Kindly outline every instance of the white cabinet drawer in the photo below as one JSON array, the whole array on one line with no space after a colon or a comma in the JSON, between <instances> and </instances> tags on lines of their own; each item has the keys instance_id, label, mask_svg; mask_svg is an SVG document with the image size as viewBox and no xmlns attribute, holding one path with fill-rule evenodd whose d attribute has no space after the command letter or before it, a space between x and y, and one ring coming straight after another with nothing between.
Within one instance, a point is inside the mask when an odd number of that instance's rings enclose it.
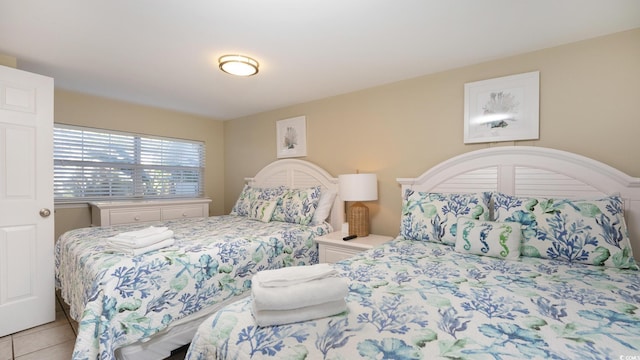
<instances>
[{"instance_id":1,"label":"white cabinet drawer","mask_svg":"<svg viewBox=\"0 0 640 360\"><path fill-rule=\"evenodd\" d=\"M205 216L203 213L203 206L192 206L190 207L170 207L162 208L162 220L166 220L184 218L201 217Z\"/></svg>"},{"instance_id":2,"label":"white cabinet drawer","mask_svg":"<svg viewBox=\"0 0 640 360\"><path fill-rule=\"evenodd\" d=\"M203 198L201 199L167 200L139 201L128 201L96 202L90 203L91 207L92 226L105 226L121 224L139 223L157 221L185 218L205 217L209 216L209 207L210 199Z\"/></svg>"},{"instance_id":3,"label":"white cabinet drawer","mask_svg":"<svg viewBox=\"0 0 640 360\"><path fill-rule=\"evenodd\" d=\"M341 260L351 257L361 252L363 250L347 249L338 247L326 246L322 246L323 250L321 253L321 257L324 259L320 259L320 263L334 263Z\"/></svg>"},{"instance_id":4,"label":"white cabinet drawer","mask_svg":"<svg viewBox=\"0 0 640 360\"><path fill-rule=\"evenodd\" d=\"M161 213L160 209L136 209L138 210L120 211L110 211L110 225L133 223L155 221L159 221L161 218Z\"/></svg>"}]
</instances>

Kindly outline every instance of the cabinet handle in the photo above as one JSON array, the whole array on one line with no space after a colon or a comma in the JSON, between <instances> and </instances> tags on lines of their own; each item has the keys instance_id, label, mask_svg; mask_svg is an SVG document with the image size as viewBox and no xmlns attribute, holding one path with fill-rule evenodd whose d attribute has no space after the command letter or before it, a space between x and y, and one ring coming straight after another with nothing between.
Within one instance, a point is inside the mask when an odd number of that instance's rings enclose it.
<instances>
[{"instance_id":1,"label":"cabinet handle","mask_svg":"<svg viewBox=\"0 0 640 360\"><path fill-rule=\"evenodd\" d=\"M187 217L187 214L185 213L182 214L183 217Z\"/></svg>"},{"instance_id":2,"label":"cabinet handle","mask_svg":"<svg viewBox=\"0 0 640 360\"><path fill-rule=\"evenodd\" d=\"M134 218L135 221L139 221L141 219L137 216L135 217Z\"/></svg>"}]
</instances>

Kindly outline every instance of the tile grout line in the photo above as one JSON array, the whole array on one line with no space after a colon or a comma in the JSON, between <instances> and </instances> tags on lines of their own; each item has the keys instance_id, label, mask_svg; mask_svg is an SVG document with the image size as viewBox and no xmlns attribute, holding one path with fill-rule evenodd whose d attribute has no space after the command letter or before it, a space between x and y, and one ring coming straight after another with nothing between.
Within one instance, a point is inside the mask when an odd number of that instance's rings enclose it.
<instances>
[{"instance_id":1,"label":"tile grout line","mask_svg":"<svg viewBox=\"0 0 640 360\"><path fill-rule=\"evenodd\" d=\"M77 337L77 335L76 331L74 327L71 323L71 319L69 314L68 314L67 310L63 301L58 295L56 292L56 300L58 303L64 314L68 324L71 328L72 332L73 332L75 337Z\"/></svg>"}]
</instances>

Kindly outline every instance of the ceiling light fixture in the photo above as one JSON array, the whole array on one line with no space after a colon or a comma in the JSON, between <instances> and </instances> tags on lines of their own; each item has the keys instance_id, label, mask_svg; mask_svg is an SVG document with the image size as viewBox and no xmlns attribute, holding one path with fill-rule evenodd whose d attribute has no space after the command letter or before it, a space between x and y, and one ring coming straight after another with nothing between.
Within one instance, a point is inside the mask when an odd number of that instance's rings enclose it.
<instances>
[{"instance_id":1,"label":"ceiling light fixture","mask_svg":"<svg viewBox=\"0 0 640 360\"><path fill-rule=\"evenodd\" d=\"M224 55L219 58L219 68L224 72L232 75L241 76L250 76L254 75L258 73L259 63L255 60L249 57L241 55Z\"/></svg>"}]
</instances>

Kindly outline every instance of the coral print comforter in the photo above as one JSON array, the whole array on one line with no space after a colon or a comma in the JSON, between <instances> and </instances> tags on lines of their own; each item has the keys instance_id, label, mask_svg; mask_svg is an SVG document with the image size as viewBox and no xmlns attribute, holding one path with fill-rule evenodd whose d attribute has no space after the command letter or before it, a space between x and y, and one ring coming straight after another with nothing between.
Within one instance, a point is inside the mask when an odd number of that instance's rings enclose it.
<instances>
[{"instance_id":1,"label":"coral print comforter","mask_svg":"<svg viewBox=\"0 0 640 360\"><path fill-rule=\"evenodd\" d=\"M545 259L525 257L509 260L456 252L454 247L431 242L396 239L386 245L335 264L340 276L349 278L348 310L344 313L311 321L268 327L257 327L251 313L251 298L246 298L225 307L213 315L200 326L186 357L190 359L419 359L444 358L471 359L515 359L538 358L573 359L619 359L625 356L640 356L640 271L603 267Z\"/></svg>"},{"instance_id":2,"label":"coral print comforter","mask_svg":"<svg viewBox=\"0 0 640 360\"><path fill-rule=\"evenodd\" d=\"M129 256L105 251L105 239L120 233L144 228L140 225L126 225L114 227L98 227L73 230L61 236L55 245L56 267L56 285L70 307L71 317L80 323L72 359L113 359L115 349L150 337L176 321L220 302L242 294L249 290L251 276L257 271L292 265L303 265L317 263L318 255L314 237L328 232L331 228L327 223L313 227L281 222L264 223L239 216L228 215L215 217L169 221L153 225L167 227L174 232L175 245L137 256Z\"/></svg>"}]
</instances>

